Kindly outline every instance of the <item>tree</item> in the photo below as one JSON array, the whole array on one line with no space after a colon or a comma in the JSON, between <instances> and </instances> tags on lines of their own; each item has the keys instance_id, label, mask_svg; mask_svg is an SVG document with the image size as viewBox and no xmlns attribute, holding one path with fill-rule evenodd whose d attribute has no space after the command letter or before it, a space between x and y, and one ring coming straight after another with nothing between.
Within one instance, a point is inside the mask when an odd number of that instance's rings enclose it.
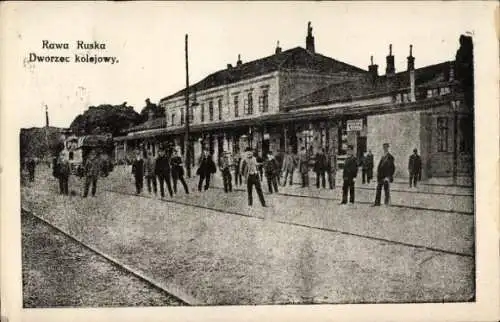
<instances>
[{"instance_id":1,"label":"tree","mask_svg":"<svg viewBox=\"0 0 500 322\"><path fill-rule=\"evenodd\" d=\"M149 98L145 99L146 105L140 112L141 118L141 122L144 122L150 119L151 116L155 118L164 117L165 117L165 110L156 104L152 103L151 103Z\"/></svg>"},{"instance_id":2,"label":"tree","mask_svg":"<svg viewBox=\"0 0 500 322\"><path fill-rule=\"evenodd\" d=\"M82 114L77 116L70 125L70 129L77 135L98 134L110 133L114 136L120 136L124 130L141 122L141 117L131 106L127 106L127 101L122 104L120 105L113 105L105 104L97 106L90 106L89 109Z\"/></svg>"}]
</instances>

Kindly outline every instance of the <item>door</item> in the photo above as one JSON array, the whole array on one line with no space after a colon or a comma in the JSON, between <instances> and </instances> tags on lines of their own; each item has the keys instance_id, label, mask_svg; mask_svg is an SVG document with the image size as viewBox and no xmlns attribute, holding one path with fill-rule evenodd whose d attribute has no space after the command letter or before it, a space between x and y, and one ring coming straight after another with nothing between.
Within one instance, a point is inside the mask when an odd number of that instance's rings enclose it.
<instances>
[{"instance_id":1,"label":"door","mask_svg":"<svg viewBox=\"0 0 500 322\"><path fill-rule=\"evenodd\" d=\"M363 155L367 150L367 137L361 136L360 135L357 139L357 157L359 161Z\"/></svg>"}]
</instances>

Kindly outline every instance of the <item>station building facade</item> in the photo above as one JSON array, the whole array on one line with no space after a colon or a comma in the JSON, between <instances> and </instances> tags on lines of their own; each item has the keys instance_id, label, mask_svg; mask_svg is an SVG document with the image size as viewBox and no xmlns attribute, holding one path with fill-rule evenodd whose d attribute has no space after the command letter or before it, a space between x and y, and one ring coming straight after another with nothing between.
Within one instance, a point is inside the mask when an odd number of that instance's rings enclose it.
<instances>
[{"instance_id":1,"label":"station building facade","mask_svg":"<svg viewBox=\"0 0 500 322\"><path fill-rule=\"evenodd\" d=\"M380 157L383 143L389 143L396 162L396 177L407 177L407 160L414 148L418 149L423 161L423 179L431 177L472 176L473 169L473 106L465 103L463 91L455 76L455 62L447 62L415 69L412 53L407 57L407 70L396 73L391 48L386 59L386 74L378 76L378 66L372 62L367 71L315 52L313 35L309 27L305 48L299 47L284 51L277 47L273 55L246 63L238 59L237 63L208 76L189 88L189 143L185 143L186 117L185 89L161 99L159 105L164 108L166 117L150 120L128 130L126 135L115 138L116 159L123 159L139 147L156 153L160 145L167 143L177 145L183 154L185 148L191 149L193 167L204 146L208 148L216 161L223 151L237 152L250 146L260 152L283 153L291 148L295 153L304 147L310 155L313 164L315 153L322 149L336 152L341 167L348 145L353 145L358 156L371 149L376 161Z\"/></svg>"}]
</instances>

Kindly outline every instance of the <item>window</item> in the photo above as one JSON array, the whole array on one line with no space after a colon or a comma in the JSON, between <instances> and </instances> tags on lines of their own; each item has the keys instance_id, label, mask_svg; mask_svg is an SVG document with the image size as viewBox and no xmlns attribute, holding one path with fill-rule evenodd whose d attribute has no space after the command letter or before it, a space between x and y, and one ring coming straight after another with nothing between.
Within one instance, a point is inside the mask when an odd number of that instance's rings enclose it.
<instances>
[{"instance_id":1,"label":"window","mask_svg":"<svg viewBox=\"0 0 500 322\"><path fill-rule=\"evenodd\" d=\"M449 88L447 87L442 87L444 88L440 88L440 95L445 95L450 93L451 92Z\"/></svg>"},{"instance_id":2,"label":"window","mask_svg":"<svg viewBox=\"0 0 500 322\"><path fill-rule=\"evenodd\" d=\"M209 103L209 120L212 121L213 121L214 114L213 103L211 100Z\"/></svg>"},{"instance_id":3,"label":"window","mask_svg":"<svg viewBox=\"0 0 500 322\"><path fill-rule=\"evenodd\" d=\"M175 113L172 113L171 116L171 126L174 126L175 124Z\"/></svg>"},{"instance_id":4,"label":"window","mask_svg":"<svg viewBox=\"0 0 500 322\"><path fill-rule=\"evenodd\" d=\"M405 103L409 102L409 98L407 93L403 93L402 96L403 94L402 99L403 103Z\"/></svg>"},{"instance_id":5,"label":"window","mask_svg":"<svg viewBox=\"0 0 500 322\"><path fill-rule=\"evenodd\" d=\"M439 117L437 120L437 146L438 152L447 152L448 150L448 119L445 117Z\"/></svg>"},{"instance_id":6,"label":"window","mask_svg":"<svg viewBox=\"0 0 500 322\"><path fill-rule=\"evenodd\" d=\"M253 115L253 99L252 94L250 91L247 95L247 114L251 115L252 113Z\"/></svg>"},{"instance_id":7,"label":"window","mask_svg":"<svg viewBox=\"0 0 500 322\"><path fill-rule=\"evenodd\" d=\"M193 107L190 107L189 112L189 122L192 123L193 123L194 117L194 112Z\"/></svg>"},{"instance_id":8,"label":"window","mask_svg":"<svg viewBox=\"0 0 500 322\"><path fill-rule=\"evenodd\" d=\"M259 101L258 103L259 107L259 111L264 112L262 113L268 112L268 89L266 88L262 90L262 96L259 97Z\"/></svg>"},{"instance_id":9,"label":"window","mask_svg":"<svg viewBox=\"0 0 500 322\"><path fill-rule=\"evenodd\" d=\"M430 90L427 90L427 98L431 98L432 96L432 90L428 89Z\"/></svg>"},{"instance_id":10,"label":"window","mask_svg":"<svg viewBox=\"0 0 500 322\"><path fill-rule=\"evenodd\" d=\"M204 122L205 120L205 110L204 105L202 102L200 109L200 118L201 122Z\"/></svg>"},{"instance_id":11,"label":"window","mask_svg":"<svg viewBox=\"0 0 500 322\"><path fill-rule=\"evenodd\" d=\"M223 109L222 108L222 99L218 99L218 108L219 118L217 119L222 120Z\"/></svg>"},{"instance_id":12,"label":"window","mask_svg":"<svg viewBox=\"0 0 500 322\"><path fill-rule=\"evenodd\" d=\"M473 151L474 137L474 133L473 116L467 116L460 119L459 124L459 151L466 153L472 153Z\"/></svg>"},{"instance_id":13,"label":"window","mask_svg":"<svg viewBox=\"0 0 500 322\"><path fill-rule=\"evenodd\" d=\"M234 98L234 115L235 117L239 117L239 99L238 95L235 95Z\"/></svg>"},{"instance_id":14,"label":"window","mask_svg":"<svg viewBox=\"0 0 500 322\"><path fill-rule=\"evenodd\" d=\"M185 119L184 114L184 110L182 107L180 110L181 117L180 115L180 124L183 125L184 123L184 117Z\"/></svg>"}]
</instances>

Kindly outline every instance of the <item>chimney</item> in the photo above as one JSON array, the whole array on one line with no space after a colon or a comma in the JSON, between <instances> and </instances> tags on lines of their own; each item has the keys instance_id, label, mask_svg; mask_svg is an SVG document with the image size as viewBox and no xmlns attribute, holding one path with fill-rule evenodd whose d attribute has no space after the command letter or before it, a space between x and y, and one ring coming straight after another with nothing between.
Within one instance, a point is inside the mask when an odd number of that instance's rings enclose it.
<instances>
[{"instance_id":1,"label":"chimney","mask_svg":"<svg viewBox=\"0 0 500 322\"><path fill-rule=\"evenodd\" d=\"M308 22L308 33L306 39L306 50L311 51L309 52L313 53L315 52L315 48L314 37L312 34L312 29L311 22Z\"/></svg>"},{"instance_id":2,"label":"chimney","mask_svg":"<svg viewBox=\"0 0 500 322\"><path fill-rule=\"evenodd\" d=\"M240 54L238 54L238 58L236 66L237 65L238 66L242 65L242 60L241 62Z\"/></svg>"},{"instance_id":3,"label":"chimney","mask_svg":"<svg viewBox=\"0 0 500 322\"><path fill-rule=\"evenodd\" d=\"M280 54L282 51L281 47L279 45L279 41L277 41L277 45L275 50L275 54Z\"/></svg>"},{"instance_id":4,"label":"chimney","mask_svg":"<svg viewBox=\"0 0 500 322\"><path fill-rule=\"evenodd\" d=\"M231 64L227 64L227 69L232 69L232 65Z\"/></svg>"},{"instance_id":5,"label":"chimney","mask_svg":"<svg viewBox=\"0 0 500 322\"><path fill-rule=\"evenodd\" d=\"M450 62L449 64L448 81L453 82L455 79L455 73L454 66L454 62Z\"/></svg>"},{"instance_id":6,"label":"chimney","mask_svg":"<svg viewBox=\"0 0 500 322\"><path fill-rule=\"evenodd\" d=\"M394 56L392 54L392 44L390 44L389 47L389 54L390 55L386 56L386 74L387 76L391 76L395 74Z\"/></svg>"},{"instance_id":7,"label":"chimney","mask_svg":"<svg viewBox=\"0 0 500 322\"><path fill-rule=\"evenodd\" d=\"M407 70L410 71L414 70L415 68L415 59L412 54L412 45L410 45L410 53L408 57L407 58Z\"/></svg>"},{"instance_id":8,"label":"chimney","mask_svg":"<svg viewBox=\"0 0 500 322\"><path fill-rule=\"evenodd\" d=\"M373 61L373 56L371 56L370 59L371 59L371 63L368 67L369 72L371 75L372 81L375 82L375 81L378 76L378 65L374 64Z\"/></svg>"}]
</instances>

